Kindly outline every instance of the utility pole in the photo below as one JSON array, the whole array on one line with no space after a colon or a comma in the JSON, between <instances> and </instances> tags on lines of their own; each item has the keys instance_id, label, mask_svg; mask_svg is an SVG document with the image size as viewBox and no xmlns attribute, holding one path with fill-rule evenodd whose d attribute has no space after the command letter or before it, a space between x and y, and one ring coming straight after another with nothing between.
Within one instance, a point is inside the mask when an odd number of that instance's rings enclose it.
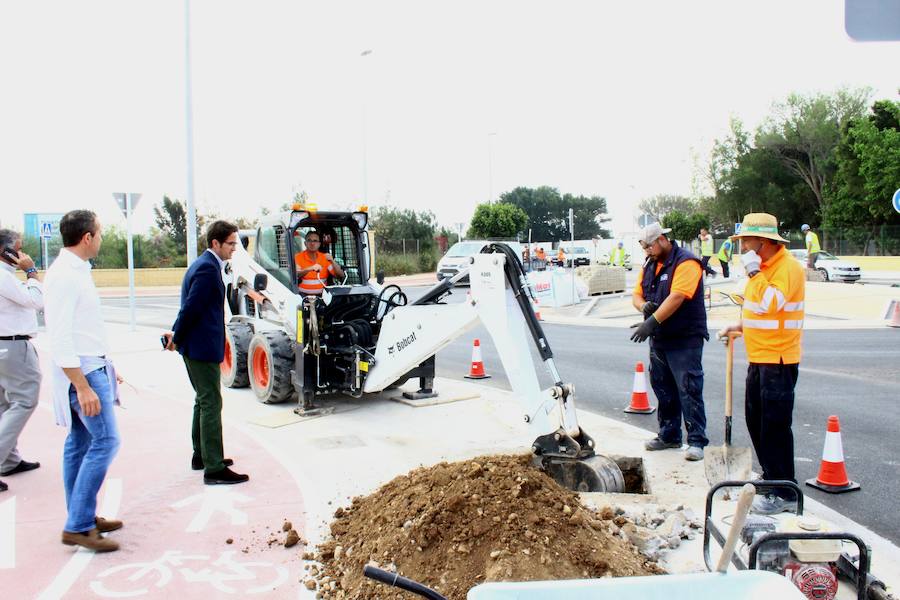
<instances>
[{"instance_id":1,"label":"utility pole","mask_svg":"<svg viewBox=\"0 0 900 600\"><path fill-rule=\"evenodd\" d=\"M185 0L185 104L186 126L186 199L187 225L186 237L187 241L187 263L189 267L197 256L197 220L194 202L194 162L193 129L192 87L191 30L190 20L191 6L190 0Z\"/></svg>"}]
</instances>

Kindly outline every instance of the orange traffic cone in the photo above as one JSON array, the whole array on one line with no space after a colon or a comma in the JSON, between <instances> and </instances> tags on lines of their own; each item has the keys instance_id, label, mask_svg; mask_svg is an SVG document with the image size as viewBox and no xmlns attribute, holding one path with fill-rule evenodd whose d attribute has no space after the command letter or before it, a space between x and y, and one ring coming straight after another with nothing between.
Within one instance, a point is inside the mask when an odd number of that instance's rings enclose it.
<instances>
[{"instance_id":1,"label":"orange traffic cone","mask_svg":"<svg viewBox=\"0 0 900 600\"><path fill-rule=\"evenodd\" d=\"M893 300L892 303L891 319L887 326L891 327L900 328L900 300Z\"/></svg>"},{"instance_id":2,"label":"orange traffic cone","mask_svg":"<svg viewBox=\"0 0 900 600\"><path fill-rule=\"evenodd\" d=\"M656 408L650 406L647 391L647 385L643 362L637 362L635 370L633 388L630 406L623 410L627 413L650 414L654 412Z\"/></svg>"},{"instance_id":3,"label":"orange traffic cone","mask_svg":"<svg viewBox=\"0 0 900 600\"><path fill-rule=\"evenodd\" d=\"M465 378L474 379L480 379L491 378L485 372L479 338L474 340L471 365L469 374L464 376Z\"/></svg>"},{"instance_id":4,"label":"orange traffic cone","mask_svg":"<svg viewBox=\"0 0 900 600\"><path fill-rule=\"evenodd\" d=\"M845 468L838 416L829 415L821 465L817 478L807 480L806 484L829 493L838 493L859 490L861 485L849 480Z\"/></svg>"},{"instance_id":5,"label":"orange traffic cone","mask_svg":"<svg viewBox=\"0 0 900 600\"><path fill-rule=\"evenodd\" d=\"M540 311L539 303L539 299L535 298L532 304L535 315L538 321L543 321Z\"/></svg>"}]
</instances>

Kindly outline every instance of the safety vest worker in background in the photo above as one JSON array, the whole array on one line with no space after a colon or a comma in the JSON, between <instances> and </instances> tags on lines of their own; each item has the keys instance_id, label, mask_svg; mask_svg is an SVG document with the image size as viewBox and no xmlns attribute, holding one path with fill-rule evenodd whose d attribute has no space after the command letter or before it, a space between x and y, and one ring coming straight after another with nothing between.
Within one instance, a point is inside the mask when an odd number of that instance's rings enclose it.
<instances>
[{"instance_id":1,"label":"safety vest worker in background","mask_svg":"<svg viewBox=\"0 0 900 600\"><path fill-rule=\"evenodd\" d=\"M706 228L701 228L699 238L700 238L701 254L701 264L706 274L715 277L716 273L708 264L714 253L714 240Z\"/></svg>"},{"instance_id":2,"label":"safety vest worker in background","mask_svg":"<svg viewBox=\"0 0 900 600\"><path fill-rule=\"evenodd\" d=\"M316 230L310 230L305 237L306 249L294 255L299 286L299 290L302 294L315 295L321 295L325 286L324 282L330 274L343 278L345 273L330 254L319 251L321 244L321 236Z\"/></svg>"},{"instance_id":3,"label":"safety vest worker in background","mask_svg":"<svg viewBox=\"0 0 900 600\"><path fill-rule=\"evenodd\" d=\"M733 242L729 239L725 239L716 256L720 263L722 270L723 277L729 278L730 274L730 264L733 254Z\"/></svg>"},{"instance_id":4,"label":"safety vest worker in background","mask_svg":"<svg viewBox=\"0 0 900 600\"><path fill-rule=\"evenodd\" d=\"M565 254L562 247L558 247L557 258L557 262L558 262L560 266L565 266L566 258Z\"/></svg>"},{"instance_id":5,"label":"safety vest worker in background","mask_svg":"<svg viewBox=\"0 0 900 600\"><path fill-rule=\"evenodd\" d=\"M610 263L615 266L624 267L626 262L626 253L623 246L623 242L618 242L617 247L613 251L611 256Z\"/></svg>"},{"instance_id":6,"label":"safety vest worker in background","mask_svg":"<svg viewBox=\"0 0 900 600\"><path fill-rule=\"evenodd\" d=\"M805 243L808 255L808 259L807 264L808 268L815 268L815 264L819 253L821 249L817 234L810 230L809 224L804 224L801 226L801 230L805 235Z\"/></svg>"},{"instance_id":7,"label":"safety vest worker in background","mask_svg":"<svg viewBox=\"0 0 900 600\"><path fill-rule=\"evenodd\" d=\"M803 269L782 245L788 242L778 234L776 217L765 213L753 213L745 216L739 233L731 238L739 238L746 252L740 257L749 277L744 293L741 322L727 327L718 333L720 338L732 333L743 334L749 363L745 392L745 415L747 427L765 479L795 481L793 436L791 428L795 386L798 378L804 315L805 275ZM786 490L755 497L752 510L759 514L772 514L797 509L793 492Z\"/></svg>"}]
</instances>

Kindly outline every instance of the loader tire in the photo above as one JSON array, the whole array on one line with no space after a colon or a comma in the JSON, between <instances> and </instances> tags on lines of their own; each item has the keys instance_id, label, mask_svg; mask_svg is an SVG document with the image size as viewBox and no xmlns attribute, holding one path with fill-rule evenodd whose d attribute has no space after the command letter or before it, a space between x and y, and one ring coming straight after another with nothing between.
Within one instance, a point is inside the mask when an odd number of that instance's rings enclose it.
<instances>
[{"instance_id":1,"label":"loader tire","mask_svg":"<svg viewBox=\"0 0 900 600\"><path fill-rule=\"evenodd\" d=\"M261 331L253 335L248 348L248 371L250 384L258 400L263 403L272 404L287 401L292 397L294 390L291 381L291 372L294 360L291 342L285 333L280 331Z\"/></svg>"},{"instance_id":2,"label":"loader tire","mask_svg":"<svg viewBox=\"0 0 900 600\"><path fill-rule=\"evenodd\" d=\"M247 323L228 323L225 330L225 357L220 365L221 373L221 380L224 386L234 388L242 388L249 386L248 363L247 359L249 344L253 334L252 328Z\"/></svg>"}]
</instances>

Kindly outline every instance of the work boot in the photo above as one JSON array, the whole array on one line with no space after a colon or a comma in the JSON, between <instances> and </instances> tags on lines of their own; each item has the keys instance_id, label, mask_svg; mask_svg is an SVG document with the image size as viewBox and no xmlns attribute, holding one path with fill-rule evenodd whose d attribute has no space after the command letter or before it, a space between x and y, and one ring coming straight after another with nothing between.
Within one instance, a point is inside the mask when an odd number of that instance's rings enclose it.
<instances>
[{"instance_id":1,"label":"work boot","mask_svg":"<svg viewBox=\"0 0 900 600\"><path fill-rule=\"evenodd\" d=\"M7 476L25 472L30 471L36 469L40 467L40 462L32 462L21 460L18 465L9 470L0 473L3 476Z\"/></svg>"},{"instance_id":2,"label":"work boot","mask_svg":"<svg viewBox=\"0 0 900 600\"><path fill-rule=\"evenodd\" d=\"M249 480L249 476L245 474L239 474L232 471L227 467L214 473L204 475L204 483L208 485L229 484L236 484L245 482Z\"/></svg>"},{"instance_id":3,"label":"work boot","mask_svg":"<svg viewBox=\"0 0 900 600\"><path fill-rule=\"evenodd\" d=\"M8 485L2 481L0 481L0 492L3 492L8 490Z\"/></svg>"},{"instance_id":4,"label":"work boot","mask_svg":"<svg viewBox=\"0 0 900 600\"><path fill-rule=\"evenodd\" d=\"M124 524L122 520L107 519L100 517L95 517L95 523L100 533L108 533L122 528Z\"/></svg>"},{"instance_id":5,"label":"work boot","mask_svg":"<svg viewBox=\"0 0 900 600\"><path fill-rule=\"evenodd\" d=\"M86 532L73 532L63 531L61 540L64 545L75 546L80 546L96 552L107 552L119 550L119 544L112 540L101 536L96 527Z\"/></svg>"},{"instance_id":6,"label":"work boot","mask_svg":"<svg viewBox=\"0 0 900 600\"><path fill-rule=\"evenodd\" d=\"M191 466L193 470L203 470L205 467L201 456L196 454L192 456ZM233 460L229 458L224 458L223 463L225 467L229 467L233 465Z\"/></svg>"},{"instance_id":7,"label":"work boot","mask_svg":"<svg viewBox=\"0 0 900 600\"><path fill-rule=\"evenodd\" d=\"M690 461L701 461L704 457L704 451L702 447L693 446L689 446L685 453L685 460Z\"/></svg>"},{"instance_id":8,"label":"work boot","mask_svg":"<svg viewBox=\"0 0 900 600\"><path fill-rule=\"evenodd\" d=\"M761 515L772 515L784 512L797 512L797 502L793 500L787 500L773 494L755 495L750 509L750 513Z\"/></svg>"},{"instance_id":9,"label":"work boot","mask_svg":"<svg viewBox=\"0 0 900 600\"><path fill-rule=\"evenodd\" d=\"M645 442L645 449L649 451L655 451L674 448L680 448L682 444L679 440L679 442L667 442L661 439L657 435L657 437L649 441Z\"/></svg>"}]
</instances>

